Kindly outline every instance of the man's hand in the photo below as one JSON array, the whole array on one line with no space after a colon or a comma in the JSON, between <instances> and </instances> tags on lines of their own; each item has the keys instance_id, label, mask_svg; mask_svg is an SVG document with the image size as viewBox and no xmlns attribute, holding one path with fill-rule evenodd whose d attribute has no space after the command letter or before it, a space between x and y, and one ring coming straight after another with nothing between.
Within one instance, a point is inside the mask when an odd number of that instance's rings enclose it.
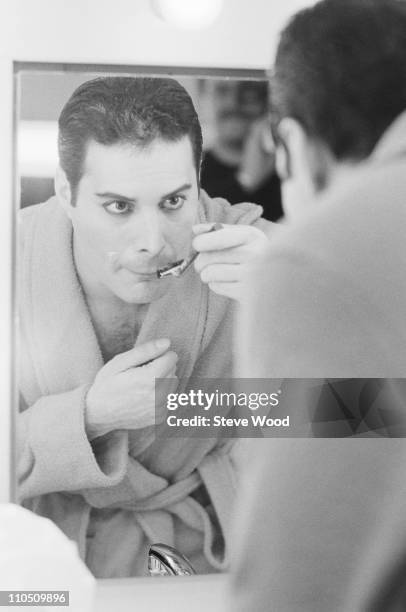
<instances>
[{"instance_id":1,"label":"man's hand","mask_svg":"<svg viewBox=\"0 0 406 612\"><path fill-rule=\"evenodd\" d=\"M270 177L275 170L275 149L271 133L269 120L265 117L257 120L252 124L249 134L244 145L244 149L242 158L237 175L237 179L241 185L248 193L253 192L260 188L265 181Z\"/></svg>"},{"instance_id":2,"label":"man's hand","mask_svg":"<svg viewBox=\"0 0 406 612\"><path fill-rule=\"evenodd\" d=\"M164 416L166 394L175 390L177 382L175 374L176 370L177 354L169 350L170 341L166 338L145 343L118 355L103 366L96 376L93 385L89 390L86 399L86 430L90 440L114 430L124 429L129 430L143 428L155 424L155 405L162 410L160 417ZM159 396L155 398L155 378L166 378L170 379L164 389L158 390Z\"/></svg>"},{"instance_id":3,"label":"man's hand","mask_svg":"<svg viewBox=\"0 0 406 612\"><path fill-rule=\"evenodd\" d=\"M244 276L247 265L269 245L269 241L265 234L257 228L247 225L223 225L223 229L213 232L208 232L213 224L200 224L192 227L196 236L193 241L193 248L200 253L194 263L195 269L200 275L202 281L207 283L211 290L221 295L240 301L242 297L242 286L241 282Z\"/></svg>"}]
</instances>

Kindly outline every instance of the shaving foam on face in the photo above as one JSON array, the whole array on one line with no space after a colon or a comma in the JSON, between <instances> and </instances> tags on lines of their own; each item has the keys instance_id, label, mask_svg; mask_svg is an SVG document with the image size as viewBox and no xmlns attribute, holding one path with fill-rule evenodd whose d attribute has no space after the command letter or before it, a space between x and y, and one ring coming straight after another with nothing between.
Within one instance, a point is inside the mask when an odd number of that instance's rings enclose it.
<instances>
[{"instance_id":1,"label":"shaving foam on face","mask_svg":"<svg viewBox=\"0 0 406 612\"><path fill-rule=\"evenodd\" d=\"M127 265L136 267L139 259L139 255L132 245L125 247L123 251L108 251L106 254L108 262L115 267L119 264L126 266Z\"/></svg>"},{"instance_id":2,"label":"shaving foam on face","mask_svg":"<svg viewBox=\"0 0 406 612\"><path fill-rule=\"evenodd\" d=\"M106 257L108 262L110 266L116 267L119 260L120 255L118 251L110 251L106 253Z\"/></svg>"}]
</instances>

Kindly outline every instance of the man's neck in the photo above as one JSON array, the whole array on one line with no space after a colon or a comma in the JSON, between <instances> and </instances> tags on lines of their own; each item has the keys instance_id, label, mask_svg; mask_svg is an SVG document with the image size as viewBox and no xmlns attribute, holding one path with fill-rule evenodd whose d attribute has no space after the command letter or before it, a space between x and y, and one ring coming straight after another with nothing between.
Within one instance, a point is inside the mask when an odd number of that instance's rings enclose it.
<instances>
[{"instance_id":1,"label":"man's neck","mask_svg":"<svg viewBox=\"0 0 406 612\"><path fill-rule=\"evenodd\" d=\"M105 303L107 307L109 303L113 304L118 298L101 283L97 279L97 277L89 267L85 256L82 255L80 247L76 240L74 231L73 236L72 250L73 248L73 257L75 269L83 291L88 301L91 302L99 301Z\"/></svg>"},{"instance_id":2,"label":"man's neck","mask_svg":"<svg viewBox=\"0 0 406 612\"><path fill-rule=\"evenodd\" d=\"M143 323L148 308L148 304L133 304L125 302L113 294L104 294L101 292L96 292L88 291L78 272L79 279L81 283L89 313L102 356L105 364L115 356L133 348Z\"/></svg>"}]
</instances>

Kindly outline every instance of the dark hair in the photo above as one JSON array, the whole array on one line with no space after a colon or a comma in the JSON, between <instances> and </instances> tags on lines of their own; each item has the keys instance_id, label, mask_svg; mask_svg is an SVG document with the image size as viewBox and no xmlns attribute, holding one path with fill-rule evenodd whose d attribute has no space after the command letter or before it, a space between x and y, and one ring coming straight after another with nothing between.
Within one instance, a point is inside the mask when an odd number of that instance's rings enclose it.
<instances>
[{"instance_id":1,"label":"dark hair","mask_svg":"<svg viewBox=\"0 0 406 612\"><path fill-rule=\"evenodd\" d=\"M199 174L202 154L202 133L198 117L189 94L176 80L168 78L102 77L84 83L76 89L64 107L59 118L59 128L58 147L61 167L65 172L72 190L72 203L75 202L78 185L83 173L83 169L88 143L92 140L104 145L113 145L119 143L128 143L140 148L146 147L156 139L171 142L175 142L188 135L191 141L197 174Z\"/></svg>"},{"instance_id":2,"label":"dark hair","mask_svg":"<svg viewBox=\"0 0 406 612\"><path fill-rule=\"evenodd\" d=\"M281 119L288 116L299 121L310 137L318 139L327 145L337 159L362 159L368 156L386 129L400 113L406 109L406 0L323 0L312 7L299 12L290 22L282 33L277 52L274 73L271 79L271 103L274 128Z\"/></svg>"}]
</instances>

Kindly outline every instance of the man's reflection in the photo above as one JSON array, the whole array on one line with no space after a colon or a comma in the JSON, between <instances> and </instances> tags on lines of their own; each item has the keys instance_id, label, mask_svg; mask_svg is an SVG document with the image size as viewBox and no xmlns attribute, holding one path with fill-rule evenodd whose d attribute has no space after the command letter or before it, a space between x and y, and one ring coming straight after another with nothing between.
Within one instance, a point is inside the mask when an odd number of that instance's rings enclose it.
<instances>
[{"instance_id":1,"label":"man's reflection","mask_svg":"<svg viewBox=\"0 0 406 612\"><path fill-rule=\"evenodd\" d=\"M225 378L232 374L231 343L233 300L239 299L243 271L253 256L267 246L268 222L260 219L261 208L246 204L234 206L211 199L198 188L202 145L200 124L188 94L175 80L113 77L96 79L79 86L65 106L59 120L59 158L55 197L42 204L25 208L20 215L19 286L21 420L19 424L19 495L25 506L54 520L78 545L81 554L97 577L134 576L146 573L147 549L153 541L171 545L187 556L199 573L225 569L228 557L228 529L235 491L231 444L218 439L166 439L154 442L155 402L164 418L164 395L155 397L154 378L168 379L168 391L191 388L194 377ZM194 248L200 254L182 278L158 279L156 270L189 255ZM206 229L218 221L224 228L211 234Z\"/></svg>"}]
</instances>

